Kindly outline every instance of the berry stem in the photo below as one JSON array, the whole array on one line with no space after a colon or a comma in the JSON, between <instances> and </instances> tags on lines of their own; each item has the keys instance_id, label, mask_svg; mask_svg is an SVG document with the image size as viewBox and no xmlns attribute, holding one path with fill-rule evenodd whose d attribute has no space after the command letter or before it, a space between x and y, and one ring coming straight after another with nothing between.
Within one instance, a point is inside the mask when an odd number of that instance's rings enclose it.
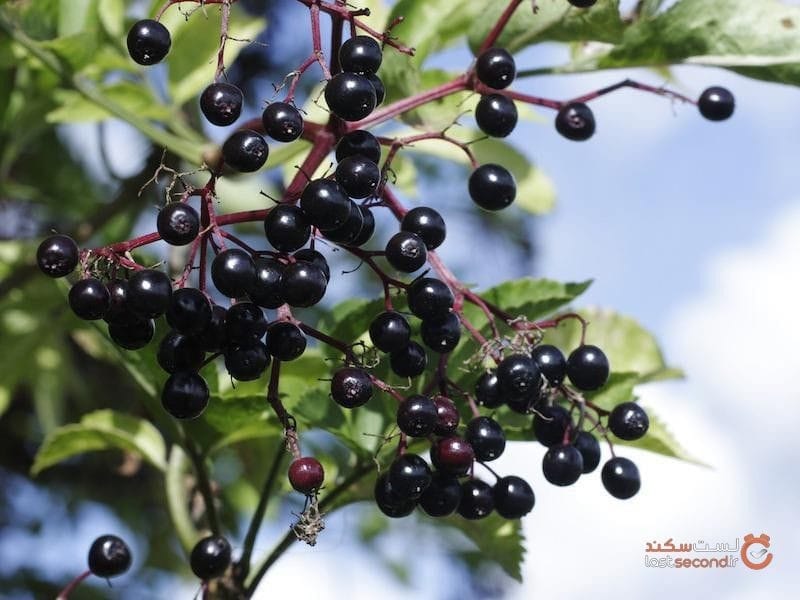
<instances>
[{"instance_id":1,"label":"berry stem","mask_svg":"<svg viewBox=\"0 0 800 600\"><path fill-rule=\"evenodd\" d=\"M503 12L478 49L477 54L479 55L485 50L493 46L507 25L513 14L523 1L524 0L510 0L509 4Z\"/></svg>"},{"instance_id":2,"label":"berry stem","mask_svg":"<svg viewBox=\"0 0 800 600\"><path fill-rule=\"evenodd\" d=\"M628 87L682 101L696 106L696 101L676 92L660 87L656 87L645 84L630 79L626 79L617 83L586 94L573 99L569 102L587 102L622 88ZM562 105L567 103L561 103Z\"/></svg>"},{"instance_id":3,"label":"berry stem","mask_svg":"<svg viewBox=\"0 0 800 600\"><path fill-rule=\"evenodd\" d=\"M91 571L87 570L76 577L64 588L61 590L55 600L67 600L72 592L86 579L91 575Z\"/></svg>"},{"instance_id":4,"label":"berry stem","mask_svg":"<svg viewBox=\"0 0 800 600\"><path fill-rule=\"evenodd\" d=\"M230 8L231 2L236 0L221 0L221 14L220 37L220 44L217 57L217 67L214 81L218 81L223 78L225 70L224 57L225 48L228 38L228 32L230 16Z\"/></svg>"},{"instance_id":5,"label":"berry stem","mask_svg":"<svg viewBox=\"0 0 800 600\"><path fill-rule=\"evenodd\" d=\"M243 543L242 557L234 564L234 577L241 587L249 574L252 554L257 535L264 517L272 491L276 483L278 474L284 455L285 444L282 440L275 450L271 466L261 491L258 504L252 517Z\"/></svg>"}]
</instances>

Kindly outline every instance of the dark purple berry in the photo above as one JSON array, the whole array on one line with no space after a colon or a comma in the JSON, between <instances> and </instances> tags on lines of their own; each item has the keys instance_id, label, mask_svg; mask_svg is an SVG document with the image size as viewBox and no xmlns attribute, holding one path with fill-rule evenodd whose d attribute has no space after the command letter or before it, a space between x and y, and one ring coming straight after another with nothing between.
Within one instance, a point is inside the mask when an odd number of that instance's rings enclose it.
<instances>
[{"instance_id":1,"label":"dark purple berry","mask_svg":"<svg viewBox=\"0 0 800 600\"><path fill-rule=\"evenodd\" d=\"M364 224L364 214L358 204L352 200L348 199L349 214L343 223L336 228L327 230L323 232L326 238L331 241L339 244L348 245L352 245L359 237Z\"/></svg>"},{"instance_id":2,"label":"dark purple berry","mask_svg":"<svg viewBox=\"0 0 800 600\"><path fill-rule=\"evenodd\" d=\"M380 144L375 136L365 130L355 130L344 135L339 141L337 145L335 155L338 163L348 157L358 155L362 156L375 163L379 163L381 154L381 149Z\"/></svg>"},{"instance_id":3,"label":"dark purple berry","mask_svg":"<svg viewBox=\"0 0 800 600\"><path fill-rule=\"evenodd\" d=\"M363 405L370 400L373 394L373 385L368 373L362 369L355 367L343 367L334 373L331 383L331 396L337 404L346 408L354 408Z\"/></svg>"},{"instance_id":4,"label":"dark purple berry","mask_svg":"<svg viewBox=\"0 0 800 600\"><path fill-rule=\"evenodd\" d=\"M615 457L608 460L604 465L601 472L601 477L604 488L614 497L620 499L627 499L637 494L641 486L641 481L638 469L632 461L623 457Z\"/></svg>"},{"instance_id":5,"label":"dark purple berry","mask_svg":"<svg viewBox=\"0 0 800 600\"><path fill-rule=\"evenodd\" d=\"M476 74L479 80L484 84L494 89L503 89L509 86L514 80L516 76L516 65L513 57L506 49L493 47L484 50L478 58L476 64Z\"/></svg>"},{"instance_id":6,"label":"dark purple berry","mask_svg":"<svg viewBox=\"0 0 800 600\"><path fill-rule=\"evenodd\" d=\"M424 320L440 318L449 315L454 303L454 295L448 286L440 280L434 278L424 277L416 280L409 287L407 291L409 308L414 315Z\"/></svg>"},{"instance_id":7,"label":"dark purple berry","mask_svg":"<svg viewBox=\"0 0 800 600\"><path fill-rule=\"evenodd\" d=\"M516 183L512 174L502 166L489 163L480 166L474 170L469 179L468 185L470 197L480 208L490 211L495 211L503 209L510 205L514 200L516 195Z\"/></svg>"},{"instance_id":8,"label":"dark purple berry","mask_svg":"<svg viewBox=\"0 0 800 600\"><path fill-rule=\"evenodd\" d=\"M585 474L594 471L598 465L601 455L601 451L599 443L596 437L590 433L581 430L573 441L573 445L578 449L581 454L583 461L583 473Z\"/></svg>"},{"instance_id":9,"label":"dark purple berry","mask_svg":"<svg viewBox=\"0 0 800 600\"><path fill-rule=\"evenodd\" d=\"M478 404L487 408L497 408L502 405L504 401L501 395L495 370L491 370L481 374L476 383L475 388L475 394Z\"/></svg>"},{"instance_id":10,"label":"dark purple berry","mask_svg":"<svg viewBox=\"0 0 800 600\"><path fill-rule=\"evenodd\" d=\"M432 433L437 423L437 408L435 402L430 397L422 395L412 395L404 400L399 406L397 410L396 418L399 429L408 436L415 437L424 437Z\"/></svg>"},{"instance_id":11,"label":"dark purple berry","mask_svg":"<svg viewBox=\"0 0 800 600\"><path fill-rule=\"evenodd\" d=\"M162 239L170 245L179 246L191 243L198 236L200 225L200 219L196 210L185 202L172 202L163 207L159 212L157 219L157 230Z\"/></svg>"},{"instance_id":12,"label":"dark purple berry","mask_svg":"<svg viewBox=\"0 0 800 600\"><path fill-rule=\"evenodd\" d=\"M428 250L433 250L440 246L446 237L446 227L443 217L435 210L428 207L421 206L412 209L406 213L401 222L400 226L402 231L406 231L417 234L423 241Z\"/></svg>"},{"instance_id":13,"label":"dark purple berry","mask_svg":"<svg viewBox=\"0 0 800 600\"><path fill-rule=\"evenodd\" d=\"M473 448L476 460L486 462L494 460L501 456L505 448L506 442L505 434L498 422L489 417L482 416L474 418L468 423L465 434L465 439Z\"/></svg>"},{"instance_id":14,"label":"dark purple berry","mask_svg":"<svg viewBox=\"0 0 800 600\"><path fill-rule=\"evenodd\" d=\"M262 115L262 122L265 131L268 136L280 142L291 142L299 138L303 132L304 122L299 110L290 104L283 102L273 102L266 107Z\"/></svg>"},{"instance_id":15,"label":"dark purple berry","mask_svg":"<svg viewBox=\"0 0 800 600\"><path fill-rule=\"evenodd\" d=\"M96 538L89 549L88 558L88 566L90 571L98 577L107 578L115 577L124 573L130 568L132 560L130 549L122 539L114 535L107 534Z\"/></svg>"},{"instance_id":16,"label":"dark purple berry","mask_svg":"<svg viewBox=\"0 0 800 600\"><path fill-rule=\"evenodd\" d=\"M358 73L375 73L380 67L382 60L382 52L380 44L373 38L365 35L357 35L346 40L341 46L339 52L339 60L342 70Z\"/></svg>"},{"instance_id":17,"label":"dark purple berry","mask_svg":"<svg viewBox=\"0 0 800 600\"><path fill-rule=\"evenodd\" d=\"M198 373L182 371L172 374L165 382L161 398L163 407L169 414L178 419L193 419L201 415L209 402L209 390L205 381Z\"/></svg>"},{"instance_id":18,"label":"dark purple berry","mask_svg":"<svg viewBox=\"0 0 800 600\"><path fill-rule=\"evenodd\" d=\"M204 581L220 577L224 574L231 562L231 547L228 541L222 536L210 536L200 540L193 548L190 555L190 565L193 572L197 577Z\"/></svg>"},{"instance_id":19,"label":"dark purple berry","mask_svg":"<svg viewBox=\"0 0 800 600\"><path fill-rule=\"evenodd\" d=\"M437 417L433 432L437 435L442 436L450 436L454 434L458 426L460 420L460 416L457 408L454 402L449 398L442 396L435 396L434 401L436 407Z\"/></svg>"},{"instance_id":20,"label":"dark purple berry","mask_svg":"<svg viewBox=\"0 0 800 600\"><path fill-rule=\"evenodd\" d=\"M487 136L502 138L507 137L514 129L517 123L518 115L516 106L511 99L499 94L491 94L482 97L475 110L475 118L478 126Z\"/></svg>"},{"instance_id":21,"label":"dark purple berry","mask_svg":"<svg viewBox=\"0 0 800 600\"><path fill-rule=\"evenodd\" d=\"M150 19L146 19L136 22L131 28L127 36L127 48L132 59L140 65L148 66L160 62L168 54L171 44L171 36L166 27L157 21Z\"/></svg>"},{"instance_id":22,"label":"dark purple berry","mask_svg":"<svg viewBox=\"0 0 800 600\"><path fill-rule=\"evenodd\" d=\"M566 409L559 405L554 405L541 407L538 411L533 420L533 428L536 439L544 446L549 447L563 443L565 432L571 424L569 413Z\"/></svg>"},{"instance_id":23,"label":"dark purple berry","mask_svg":"<svg viewBox=\"0 0 800 600\"><path fill-rule=\"evenodd\" d=\"M407 453L395 458L388 471L388 481L394 493L403 498L418 499L430 483L432 477L430 468L424 459L415 454Z\"/></svg>"},{"instance_id":24,"label":"dark purple berry","mask_svg":"<svg viewBox=\"0 0 800 600\"><path fill-rule=\"evenodd\" d=\"M267 239L274 248L281 252L293 252L306 244L311 234L311 224L301 207L291 204L279 204L271 209L264 219L264 228Z\"/></svg>"},{"instance_id":25,"label":"dark purple berry","mask_svg":"<svg viewBox=\"0 0 800 600\"><path fill-rule=\"evenodd\" d=\"M200 105L202 113L211 124L218 126L228 126L234 123L240 116L243 103L243 93L236 85L224 82L216 82L207 86L200 96Z\"/></svg>"},{"instance_id":26,"label":"dark purple berry","mask_svg":"<svg viewBox=\"0 0 800 600\"><path fill-rule=\"evenodd\" d=\"M77 265L79 260L79 250L75 241L68 236L57 234L49 237L43 240L38 247L37 252L37 263L40 270L45 274L53 278L64 277L73 271Z\"/></svg>"},{"instance_id":27,"label":"dark purple berry","mask_svg":"<svg viewBox=\"0 0 800 600\"><path fill-rule=\"evenodd\" d=\"M254 261L255 279L248 291L248 295L251 301L264 308L275 309L284 304L282 280L284 269L284 264L272 258L266 257L260 257Z\"/></svg>"},{"instance_id":28,"label":"dark purple berry","mask_svg":"<svg viewBox=\"0 0 800 600\"><path fill-rule=\"evenodd\" d=\"M528 483L522 478L515 476L507 476L499 479L495 484L493 488L493 493L494 507L497 513L506 519L518 519L529 513L532 509L535 503L535 497L532 489Z\"/></svg>"},{"instance_id":29,"label":"dark purple berry","mask_svg":"<svg viewBox=\"0 0 800 600\"><path fill-rule=\"evenodd\" d=\"M567 363L563 353L556 347L551 345L543 344L536 347L532 350L531 355L548 384L552 386L556 386L561 384L566 374Z\"/></svg>"},{"instance_id":30,"label":"dark purple berry","mask_svg":"<svg viewBox=\"0 0 800 600\"><path fill-rule=\"evenodd\" d=\"M336 180L348 196L357 199L363 199L374 195L381 178L380 170L376 163L360 155L355 155L343 159L337 166L335 173Z\"/></svg>"},{"instance_id":31,"label":"dark purple berry","mask_svg":"<svg viewBox=\"0 0 800 600\"><path fill-rule=\"evenodd\" d=\"M226 338L230 344L250 345L261 339L267 330L267 322L261 308L252 302L241 301L236 303L227 310L225 325Z\"/></svg>"},{"instance_id":32,"label":"dark purple berry","mask_svg":"<svg viewBox=\"0 0 800 600\"><path fill-rule=\"evenodd\" d=\"M157 355L158 364L165 372L172 373L180 371L197 371L201 366L205 357L205 352L196 339L175 331L171 331L165 335L160 344Z\"/></svg>"},{"instance_id":33,"label":"dark purple berry","mask_svg":"<svg viewBox=\"0 0 800 600\"><path fill-rule=\"evenodd\" d=\"M302 457L294 460L290 465L288 473L289 482L295 490L306 495L311 495L317 492L320 488L324 480L324 470L322 465L316 458L310 457Z\"/></svg>"},{"instance_id":34,"label":"dark purple berry","mask_svg":"<svg viewBox=\"0 0 800 600\"><path fill-rule=\"evenodd\" d=\"M235 171L246 173L258 171L266 163L269 152L269 148L265 138L255 131L245 129L234 132L224 143L222 147L222 155L225 163Z\"/></svg>"},{"instance_id":35,"label":"dark purple berry","mask_svg":"<svg viewBox=\"0 0 800 600\"><path fill-rule=\"evenodd\" d=\"M305 350L307 342L306 337L298 326L292 323L285 321L280 321L270 324L267 330L266 345L267 351L275 358L282 361L291 361L301 356Z\"/></svg>"},{"instance_id":36,"label":"dark purple berry","mask_svg":"<svg viewBox=\"0 0 800 600\"><path fill-rule=\"evenodd\" d=\"M236 344L227 347L224 353L224 361L226 369L232 378L239 381L252 381L260 378L270 363L271 359L263 342L258 341L242 345Z\"/></svg>"},{"instance_id":37,"label":"dark purple berry","mask_svg":"<svg viewBox=\"0 0 800 600\"><path fill-rule=\"evenodd\" d=\"M330 268L323 254L316 250L309 248L305 248L297 251L293 254L293 258L297 261L302 261L310 263L320 268L323 272L327 281L330 281Z\"/></svg>"},{"instance_id":38,"label":"dark purple berry","mask_svg":"<svg viewBox=\"0 0 800 600\"><path fill-rule=\"evenodd\" d=\"M472 479L462 483L462 496L457 511L463 517L470 520L477 520L487 517L494 509L493 488L486 483L478 479Z\"/></svg>"},{"instance_id":39,"label":"dark purple berry","mask_svg":"<svg viewBox=\"0 0 800 600\"><path fill-rule=\"evenodd\" d=\"M564 137L573 141L585 141L592 137L596 127L593 112L586 104L578 102L565 105L558 112L555 121L556 130Z\"/></svg>"},{"instance_id":40,"label":"dark purple berry","mask_svg":"<svg viewBox=\"0 0 800 600\"><path fill-rule=\"evenodd\" d=\"M331 111L338 117L346 121L358 121L368 116L375 108L377 101L375 89L366 77L350 72L343 72L333 76L327 83L324 92L326 102Z\"/></svg>"},{"instance_id":41,"label":"dark purple berry","mask_svg":"<svg viewBox=\"0 0 800 600\"><path fill-rule=\"evenodd\" d=\"M202 333L210 324L212 317L212 310L210 302L204 293L195 288L181 288L172 293L166 315L166 319L170 326L182 333L190 335L197 335Z\"/></svg>"},{"instance_id":42,"label":"dark purple berry","mask_svg":"<svg viewBox=\"0 0 800 600\"><path fill-rule=\"evenodd\" d=\"M597 0L568 0L570 4L578 8L588 8L596 4Z\"/></svg>"},{"instance_id":43,"label":"dark purple berry","mask_svg":"<svg viewBox=\"0 0 800 600\"><path fill-rule=\"evenodd\" d=\"M394 311L386 311L376 316L371 323L369 327L369 336L374 346L383 352L392 352L404 348L408 343L410 339L411 331L409 324L405 317L399 313Z\"/></svg>"},{"instance_id":44,"label":"dark purple berry","mask_svg":"<svg viewBox=\"0 0 800 600\"><path fill-rule=\"evenodd\" d=\"M641 438L647 433L649 426L649 419L647 414L643 408L638 404L634 402L624 402L614 407L608 418L608 427L612 433L621 439L628 441L633 441Z\"/></svg>"},{"instance_id":45,"label":"dark purple berry","mask_svg":"<svg viewBox=\"0 0 800 600\"><path fill-rule=\"evenodd\" d=\"M217 305L213 305L211 312L211 318L207 326L198 335L198 340L206 352L220 352L226 344L225 321L227 311L224 307Z\"/></svg>"},{"instance_id":46,"label":"dark purple berry","mask_svg":"<svg viewBox=\"0 0 800 600\"><path fill-rule=\"evenodd\" d=\"M362 223L359 233L349 244L356 247L361 247L369 241L374 233L375 229L375 220L371 209L367 206L359 205L359 209L361 213Z\"/></svg>"},{"instance_id":47,"label":"dark purple berry","mask_svg":"<svg viewBox=\"0 0 800 600\"><path fill-rule=\"evenodd\" d=\"M309 307L318 303L324 295L327 287L327 280L322 269L311 263L300 261L285 266L282 278L281 292L286 302L293 307Z\"/></svg>"},{"instance_id":48,"label":"dark purple berry","mask_svg":"<svg viewBox=\"0 0 800 600\"><path fill-rule=\"evenodd\" d=\"M436 517L443 517L452 514L457 508L460 502L462 493L461 486L457 478L440 472L433 472L430 483L419 499L419 505L429 516Z\"/></svg>"},{"instance_id":49,"label":"dark purple berry","mask_svg":"<svg viewBox=\"0 0 800 600\"><path fill-rule=\"evenodd\" d=\"M379 509L386 515L392 518L397 518L404 517L412 513L417 503L416 499L403 497L396 492L390 482L388 476L387 472L377 478L374 490L374 498Z\"/></svg>"},{"instance_id":50,"label":"dark purple berry","mask_svg":"<svg viewBox=\"0 0 800 600\"><path fill-rule=\"evenodd\" d=\"M410 341L406 346L390 353L390 367L395 374L401 377L416 377L422 374L427 366L427 356L423 347L416 342Z\"/></svg>"},{"instance_id":51,"label":"dark purple berry","mask_svg":"<svg viewBox=\"0 0 800 600\"><path fill-rule=\"evenodd\" d=\"M256 280L256 272L254 263L249 253L237 248L230 248L219 253L212 262L211 271L211 277L214 285L221 294L230 298L238 298L244 296L253 286Z\"/></svg>"},{"instance_id":52,"label":"dark purple berry","mask_svg":"<svg viewBox=\"0 0 800 600\"><path fill-rule=\"evenodd\" d=\"M470 444L460 437L453 436L441 439L434 443L431 449L431 460L434 466L439 470L454 476L461 476L466 474L472 466L475 458L474 451Z\"/></svg>"},{"instance_id":53,"label":"dark purple berry","mask_svg":"<svg viewBox=\"0 0 800 600\"><path fill-rule=\"evenodd\" d=\"M703 117L712 121L720 121L728 119L734 113L735 103L734 97L730 91L723 87L715 86L706 89L701 95L698 100L698 108Z\"/></svg>"},{"instance_id":54,"label":"dark purple berry","mask_svg":"<svg viewBox=\"0 0 800 600\"><path fill-rule=\"evenodd\" d=\"M342 226L350 215L351 207L350 200L337 182L329 179L319 179L308 182L302 193L299 204L311 222L322 231L328 231Z\"/></svg>"},{"instance_id":55,"label":"dark purple berry","mask_svg":"<svg viewBox=\"0 0 800 600\"><path fill-rule=\"evenodd\" d=\"M172 292L172 280L163 272L151 269L143 269L135 272L129 279L127 298L127 306L134 312L143 317L154 318L163 314L169 309Z\"/></svg>"},{"instance_id":56,"label":"dark purple berry","mask_svg":"<svg viewBox=\"0 0 800 600\"><path fill-rule=\"evenodd\" d=\"M367 73L363 75L366 77L366 78L372 85L375 90L376 96L376 107L382 104L385 98L385 87L380 77L373 73Z\"/></svg>"},{"instance_id":57,"label":"dark purple berry","mask_svg":"<svg viewBox=\"0 0 800 600\"><path fill-rule=\"evenodd\" d=\"M127 299L128 281L125 279L114 279L106 284L109 294L109 306L102 318L108 323L121 323L136 319L136 316L130 310L127 305Z\"/></svg>"},{"instance_id":58,"label":"dark purple berry","mask_svg":"<svg viewBox=\"0 0 800 600\"><path fill-rule=\"evenodd\" d=\"M599 347L591 345L582 345L572 352L567 361L567 375L571 383L580 390L589 391L598 389L604 385L608 379L610 368L607 357Z\"/></svg>"},{"instance_id":59,"label":"dark purple berry","mask_svg":"<svg viewBox=\"0 0 800 600\"><path fill-rule=\"evenodd\" d=\"M460 341L461 333L461 323L457 315L453 313L449 313L444 316L433 319L424 320L421 325L420 330L421 337L426 346L435 352L441 354L446 354L454 350Z\"/></svg>"},{"instance_id":60,"label":"dark purple berry","mask_svg":"<svg viewBox=\"0 0 800 600\"><path fill-rule=\"evenodd\" d=\"M539 368L530 356L523 354L514 354L506 357L498 364L496 372L501 393L506 400L523 400L534 402L539 399L541 379Z\"/></svg>"},{"instance_id":61,"label":"dark purple berry","mask_svg":"<svg viewBox=\"0 0 800 600\"><path fill-rule=\"evenodd\" d=\"M559 444L550 447L543 457L542 468L544 476L550 483L560 486L567 486L571 485L577 481L583 471L583 463L582 456L579 450L572 445L567 445Z\"/></svg>"},{"instance_id":62,"label":"dark purple berry","mask_svg":"<svg viewBox=\"0 0 800 600\"><path fill-rule=\"evenodd\" d=\"M68 295L68 301L71 308L78 317L84 320L96 320L102 318L110 305L110 295L106 286L99 279L92 277L77 281L71 288Z\"/></svg>"},{"instance_id":63,"label":"dark purple berry","mask_svg":"<svg viewBox=\"0 0 800 600\"><path fill-rule=\"evenodd\" d=\"M130 318L120 321L109 323L108 328L109 336L115 344L127 350L138 350L146 346L152 339L154 335L155 329L154 323L152 319L137 316L132 314Z\"/></svg>"}]
</instances>

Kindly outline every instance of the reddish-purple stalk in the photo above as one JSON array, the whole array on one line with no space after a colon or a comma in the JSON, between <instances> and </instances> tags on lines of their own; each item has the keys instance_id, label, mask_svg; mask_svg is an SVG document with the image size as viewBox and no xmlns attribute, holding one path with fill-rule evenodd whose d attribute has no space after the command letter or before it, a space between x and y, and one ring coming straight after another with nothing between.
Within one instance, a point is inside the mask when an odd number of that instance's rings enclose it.
<instances>
[{"instance_id":1,"label":"reddish-purple stalk","mask_svg":"<svg viewBox=\"0 0 800 600\"><path fill-rule=\"evenodd\" d=\"M90 570L87 570L79 575L74 579L60 592L56 598L56 600L68 600L70 594L86 579L92 574Z\"/></svg>"}]
</instances>

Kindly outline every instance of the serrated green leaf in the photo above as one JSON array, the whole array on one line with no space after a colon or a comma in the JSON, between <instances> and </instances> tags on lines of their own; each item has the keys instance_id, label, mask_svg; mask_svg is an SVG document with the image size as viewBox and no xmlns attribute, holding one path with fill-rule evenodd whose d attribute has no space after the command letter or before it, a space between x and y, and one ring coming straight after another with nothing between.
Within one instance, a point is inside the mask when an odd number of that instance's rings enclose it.
<instances>
[{"instance_id":1,"label":"serrated green leaf","mask_svg":"<svg viewBox=\"0 0 800 600\"><path fill-rule=\"evenodd\" d=\"M47 436L37 454L31 470L32 475L36 475L45 469L71 457L88 452L111 449L119 449L139 454L144 459L161 471L166 470L166 450L163 438L158 430L148 422L139 418L109 410L103 410L90 413L84 416L79 423L60 427Z\"/></svg>"},{"instance_id":2,"label":"serrated green leaf","mask_svg":"<svg viewBox=\"0 0 800 600\"><path fill-rule=\"evenodd\" d=\"M619 372L614 372L610 376L607 382L600 390L584 393L584 397L600 408L606 410L610 410L620 403L634 400L634 388L641 380L639 373Z\"/></svg>"},{"instance_id":3,"label":"serrated green leaf","mask_svg":"<svg viewBox=\"0 0 800 600\"><path fill-rule=\"evenodd\" d=\"M625 445L675 458L702 466L710 466L689 454L675 438L666 425L650 408L646 408L650 424L647 434L641 439L633 441L622 440L610 434L614 445Z\"/></svg>"},{"instance_id":4,"label":"serrated green leaf","mask_svg":"<svg viewBox=\"0 0 800 600\"><path fill-rule=\"evenodd\" d=\"M591 284L591 280L577 283L564 283L547 279L523 278L506 282L480 293L483 298L492 303L515 315L523 316L530 320L536 320L546 316L569 303L586 291Z\"/></svg>"},{"instance_id":5,"label":"serrated green leaf","mask_svg":"<svg viewBox=\"0 0 800 600\"><path fill-rule=\"evenodd\" d=\"M591 9L580 9L572 6L564 0L538 0L537 5L538 9L535 14L528 5L519 6L498 40L497 45L510 51L515 52L535 43L546 41L556 41L565 42L589 40L612 43L619 42L625 28L619 12L619 0L599 0ZM484 7L484 15L475 21L469 33L469 43L474 53L506 7L506 2L493 2Z\"/></svg>"},{"instance_id":6,"label":"serrated green leaf","mask_svg":"<svg viewBox=\"0 0 800 600\"><path fill-rule=\"evenodd\" d=\"M441 524L451 527L461 532L476 545L483 560L489 560L497 564L511 577L517 581L522 581L521 567L525 552L524 537L520 520L506 520L494 513L480 520L466 520L457 516L453 516L440 520Z\"/></svg>"}]
</instances>

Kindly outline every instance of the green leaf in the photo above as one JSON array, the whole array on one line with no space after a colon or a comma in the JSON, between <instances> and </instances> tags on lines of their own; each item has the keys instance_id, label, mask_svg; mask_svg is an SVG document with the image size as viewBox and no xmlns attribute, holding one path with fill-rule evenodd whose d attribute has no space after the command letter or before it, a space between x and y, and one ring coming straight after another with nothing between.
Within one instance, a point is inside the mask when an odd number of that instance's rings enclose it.
<instances>
[{"instance_id":1,"label":"green leaf","mask_svg":"<svg viewBox=\"0 0 800 600\"><path fill-rule=\"evenodd\" d=\"M88 65L94 60L98 47L97 35L93 32L80 32L72 35L62 37L47 41L41 43L41 47L54 53L74 71L77 71Z\"/></svg>"},{"instance_id":2,"label":"green leaf","mask_svg":"<svg viewBox=\"0 0 800 600\"><path fill-rule=\"evenodd\" d=\"M489 560L496 563L511 577L517 581L522 581L521 567L525 552L524 537L520 520L506 520L494 513L483 519L470 521L456 516L450 516L440 522L458 530L474 543L478 550L480 560Z\"/></svg>"},{"instance_id":3,"label":"green leaf","mask_svg":"<svg viewBox=\"0 0 800 600\"><path fill-rule=\"evenodd\" d=\"M112 39L121 38L124 32L125 16L125 7L124 0L99 0L98 9L100 20L105 30Z\"/></svg>"},{"instance_id":4,"label":"green leaf","mask_svg":"<svg viewBox=\"0 0 800 600\"><path fill-rule=\"evenodd\" d=\"M634 400L634 387L642 380L638 373L622 372L614 372L610 376L607 382L600 390L584 393L585 398L600 408L607 410L611 410L618 404Z\"/></svg>"},{"instance_id":5,"label":"green leaf","mask_svg":"<svg viewBox=\"0 0 800 600\"><path fill-rule=\"evenodd\" d=\"M596 64L601 68L689 63L729 67L750 77L800 85L800 39L796 33L800 23L800 7L790 6L776 0L683 0L654 18L639 20L627 29L620 43Z\"/></svg>"},{"instance_id":6,"label":"green leaf","mask_svg":"<svg viewBox=\"0 0 800 600\"><path fill-rule=\"evenodd\" d=\"M45 469L71 457L88 452L115 448L130 452L135 452L152 465L163 472L166 468L166 451L164 441L159 431L150 423L139 418L109 410L100 410L85 415L78 424L64 426L57 429L47 436L37 454L31 471L34 476Z\"/></svg>"},{"instance_id":7,"label":"green leaf","mask_svg":"<svg viewBox=\"0 0 800 600\"><path fill-rule=\"evenodd\" d=\"M3 386L4 387L0 387L0 418L4 414L10 405L11 399L10 394L8 388Z\"/></svg>"},{"instance_id":8,"label":"green leaf","mask_svg":"<svg viewBox=\"0 0 800 600\"><path fill-rule=\"evenodd\" d=\"M220 22L219 11L208 8L206 17L203 11L195 11L187 21L176 11L167 11L163 23L172 31L172 45L168 59L169 69L168 80L171 97L176 104L182 104L192 99L213 80L216 70L216 60L220 39ZM265 27L265 20L247 16L244 11L232 10L229 25L229 35L237 40L228 39L225 50L226 65L232 64L247 42L242 40L254 39Z\"/></svg>"},{"instance_id":9,"label":"green leaf","mask_svg":"<svg viewBox=\"0 0 800 600\"><path fill-rule=\"evenodd\" d=\"M502 283L479 294L487 301L500 307L515 316L523 316L530 320L536 320L551 314L556 310L568 304L589 288L591 280L578 283L564 283L547 279L522 278Z\"/></svg>"},{"instance_id":10,"label":"green leaf","mask_svg":"<svg viewBox=\"0 0 800 600\"><path fill-rule=\"evenodd\" d=\"M135 112L144 118L167 120L171 114L170 109L159 102L155 97L150 88L130 81L122 81L99 89L108 99L131 111ZM53 94L60 106L49 113L46 118L50 123L94 122L112 117L112 113L96 103L91 101L81 94L70 90L61 90Z\"/></svg>"},{"instance_id":11,"label":"green leaf","mask_svg":"<svg viewBox=\"0 0 800 600\"><path fill-rule=\"evenodd\" d=\"M97 0L60 0L59 15L59 22L58 26L59 36L67 36L82 32L93 26L96 21L97 12L96 8Z\"/></svg>"},{"instance_id":12,"label":"green leaf","mask_svg":"<svg viewBox=\"0 0 800 600\"><path fill-rule=\"evenodd\" d=\"M619 42L625 28L619 12L619 0L600 0L590 9L580 9L572 6L564 0L540 0L537 4L538 10L535 14L527 3L517 9L496 44L510 51L515 52L532 44L547 41L556 41L565 42L590 40L611 43ZM484 6L484 13L480 19L476 19L469 33L469 43L474 52L478 48L507 5L505 2L492 2Z\"/></svg>"},{"instance_id":13,"label":"green leaf","mask_svg":"<svg viewBox=\"0 0 800 600\"><path fill-rule=\"evenodd\" d=\"M165 473L165 492L170 516L179 540L184 551L188 554L198 540L198 534L189 511L189 504L188 495L190 487L187 481L187 472L191 468L189 459L181 447L173 444L170 448L168 468Z\"/></svg>"}]
</instances>

